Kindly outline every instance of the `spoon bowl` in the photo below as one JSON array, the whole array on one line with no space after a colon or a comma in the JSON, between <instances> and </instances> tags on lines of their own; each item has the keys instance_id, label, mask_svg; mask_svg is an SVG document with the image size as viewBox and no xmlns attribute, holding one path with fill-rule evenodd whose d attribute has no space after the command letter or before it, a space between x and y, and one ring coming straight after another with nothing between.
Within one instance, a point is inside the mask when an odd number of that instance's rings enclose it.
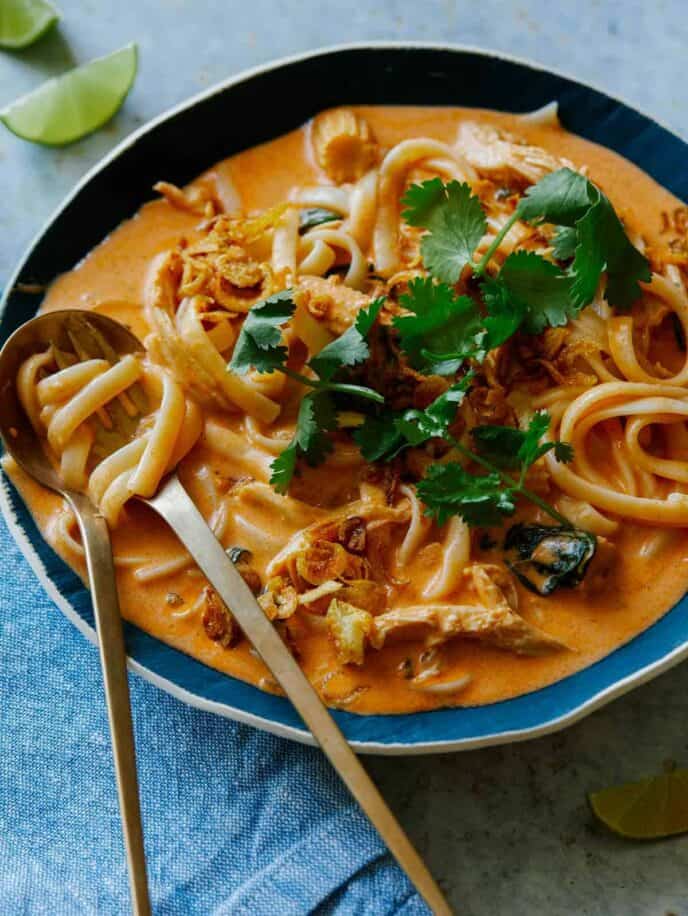
<instances>
[{"instance_id":1,"label":"spoon bowl","mask_svg":"<svg viewBox=\"0 0 688 916\"><path fill-rule=\"evenodd\" d=\"M120 323L101 314L73 309L45 313L34 318L19 327L8 339L0 351L0 433L7 451L24 470L45 486L66 496L72 494L64 486L57 472L51 463L19 400L16 381L20 366L30 356L52 345L66 352L75 352L75 341L83 341L91 344L87 357L100 356L114 362L128 353L143 352L143 346L136 336Z\"/></svg>"}]
</instances>

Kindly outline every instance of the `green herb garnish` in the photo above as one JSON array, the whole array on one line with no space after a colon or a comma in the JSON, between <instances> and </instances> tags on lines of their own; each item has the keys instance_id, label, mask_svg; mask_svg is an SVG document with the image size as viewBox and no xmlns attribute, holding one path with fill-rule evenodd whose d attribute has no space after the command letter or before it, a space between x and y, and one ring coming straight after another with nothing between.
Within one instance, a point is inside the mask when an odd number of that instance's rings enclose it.
<instances>
[{"instance_id":1,"label":"green herb garnish","mask_svg":"<svg viewBox=\"0 0 688 916\"><path fill-rule=\"evenodd\" d=\"M328 344L305 365L318 377L311 377L287 367L288 351L282 343L283 328L293 315L295 308L291 289L275 294L252 308L246 316L228 368L242 376L252 368L261 373L279 371L312 389L301 401L293 441L272 464L271 482L280 493L286 491L297 466L297 459L302 456L311 466L321 463L333 446L328 433L337 429L337 411L333 396L338 393L362 398L380 404L384 402L382 395L370 388L336 381L335 377L340 369L352 367L366 360L370 352L366 338L385 300L379 298L359 312L354 323L345 333Z\"/></svg>"},{"instance_id":2,"label":"green herb garnish","mask_svg":"<svg viewBox=\"0 0 688 916\"><path fill-rule=\"evenodd\" d=\"M299 232L304 233L310 229L326 223L341 220L342 216L338 213L324 208L315 207L317 208L307 208L300 211L299 218Z\"/></svg>"},{"instance_id":3,"label":"green herb garnish","mask_svg":"<svg viewBox=\"0 0 688 916\"><path fill-rule=\"evenodd\" d=\"M550 174L528 190L479 261L474 260L475 251L488 226L479 199L473 196L469 185L435 179L410 187L403 199L405 221L428 230L421 240L422 259L431 277L411 284L408 295L399 302L416 316L397 319L402 342L412 364L422 371L451 375L467 358L482 359L486 351L504 342L518 330L537 335L548 327L563 326L593 300L603 272L607 274L606 298L613 305L628 308L640 293L639 281L651 280L649 262L630 242L608 198L585 177L565 167ZM489 262L514 224L520 220L533 223L549 222L557 226L553 247L553 257L570 264L563 267L533 252L521 251L510 254L495 277L486 275ZM456 284L467 265L478 280L482 303L454 293L449 284Z\"/></svg>"},{"instance_id":4,"label":"green herb garnish","mask_svg":"<svg viewBox=\"0 0 688 916\"><path fill-rule=\"evenodd\" d=\"M557 460L567 463L573 459L573 451L569 443L554 441L539 442L550 427L550 416L545 412L536 412L532 418L526 430L496 425L482 425L474 428L471 433L478 453L498 467L505 469L521 468L523 477L530 466L547 452L554 450Z\"/></svg>"},{"instance_id":5,"label":"green herb garnish","mask_svg":"<svg viewBox=\"0 0 688 916\"><path fill-rule=\"evenodd\" d=\"M532 418L526 431L500 426L486 426L473 428L472 434L476 447L475 452L449 435L444 436L462 456L484 468L488 473L484 475L473 475L458 462L430 465L426 477L417 484L418 495L426 505L426 512L441 524L453 515L459 515L470 525L489 527L514 512L516 496L524 497L537 505L560 524L570 528L568 520L544 500L525 486L525 478L530 467L542 456L553 449L558 461L569 462L574 454L568 442L540 441L550 427L550 417L544 412L538 412ZM518 471L516 478L510 475L508 470Z\"/></svg>"},{"instance_id":6,"label":"green herb garnish","mask_svg":"<svg viewBox=\"0 0 688 916\"><path fill-rule=\"evenodd\" d=\"M487 222L479 198L474 196L469 184L452 181L445 185L440 179L436 178L410 187L402 199L402 204L406 207L402 215L408 224L429 230L421 242L421 251L425 268L439 281L455 285L466 265L470 264L474 252L486 232Z\"/></svg>"},{"instance_id":7,"label":"green herb garnish","mask_svg":"<svg viewBox=\"0 0 688 916\"><path fill-rule=\"evenodd\" d=\"M408 294L400 297L400 304L413 314L395 317L394 325L399 333L400 344L413 367L421 371L442 375L454 374L466 358L483 359L486 352L483 345L486 333L480 311L471 296L458 296L450 286L444 283L434 283L430 277L410 281Z\"/></svg>"},{"instance_id":8,"label":"green herb garnish","mask_svg":"<svg viewBox=\"0 0 688 916\"><path fill-rule=\"evenodd\" d=\"M407 313L393 319L402 354L417 371L453 376L467 360L482 361L489 350L500 345L517 332L539 334L547 328L563 326L594 299L603 272L607 275L606 297L611 304L626 309L640 293L639 281L650 281L649 263L631 244L608 198L585 177L564 167L531 186L478 261L475 253L488 227L483 207L468 184L435 179L410 187L402 200L406 222L426 230L421 241L421 256L429 276L412 280L400 303ZM367 461L391 460L403 450L439 437L448 443L461 460L431 465L417 487L428 514L441 523L456 514L473 526L494 526L514 512L517 498L530 499L568 532L574 528L555 508L525 486L527 471L550 450L558 461L569 462L574 455L570 444L545 439L551 422L547 413L536 413L525 430L489 425L471 429L472 449L449 432L472 381L472 373L465 374L426 409L395 412L376 406L353 435ZM381 308L382 299L360 311L353 325L306 364L307 375L289 368L282 330L295 311L292 293L288 290L271 297L248 312L229 367L242 375L252 368L259 372L280 371L311 389L302 400L293 441L273 463L272 484L281 492L287 490L300 458L315 466L334 448L330 433L337 429L337 395L345 394L384 406L384 397L374 390L342 380L341 370L362 364L371 356L367 336ZM517 220L555 225L551 260L529 250L508 254L497 274L487 273L493 256ZM455 288L465 270L473 275L472 295L460 295ZM307 211L306 221L332 219L332 214ZM486 473L474 473L466 468L476 465Z\"/></svg>"},{"instance_id":9,"label":"green herb garnish","mask_svg":"<svg viewBox=\"0 0 688 916\"><path fill-rule=\"evenodd\" d=\"M412 409L397 413L385 411L378 416L367 416L363 424L353 433L353 437L360 447L362 455L367 461L390 460L407 447L418 446L433 438L448 438L449 429L456 418L457 409L463 401L470 387L474 373L468 373L460 381L451 386L424 410Z\"/></svg>"},{"instance_id":10,"label":"green herb garnish","mask_svg":"<svg viewBox=\"0 0 688 916\"><path fill-rule=\"evenodd\" d=\"M303 457L309 465L314 466L321 463L333 449L333 443L327 433L337 429L337 411L328 392L314 392L306 395L300 403L295 434L290 444L271 464L271 483L278 492L286 492L296 469L298 457Z\"/></svg>"},{"instance_id":11,"label":"green herb garnish","mask_svg":"<svg viewBox=\"0 0 688 916\"><path fill-rule=\"evenodd\" d=\"M515 510L515 497L525 497L540 507L560 524L571 527L569 522L553 507L525 486L526 473L536 461L551 450L560 462L571 462L574 453L570 444L551 440L541 441L549 429L551 417L545 412L536 413L525 430L505 426L489 425L476 427L471 431L475 447L471 449L452 435L450 429L456 418L456 414L470 387L473 374L469 374L442 394L425 410L410 409L401 413L386 412L368 418L353 434L366 461L391 460L406 448L420 445L433 438L444 439L463 457L485 469L488 474L473 474L458 462L430 465L425 478L418 483L418 495L426 505L426 512L441 524L453 515L459 515L470 525L488 527L499 523ZM515 477L508 471L517 471Z\"/></svg>"}]
</instances>

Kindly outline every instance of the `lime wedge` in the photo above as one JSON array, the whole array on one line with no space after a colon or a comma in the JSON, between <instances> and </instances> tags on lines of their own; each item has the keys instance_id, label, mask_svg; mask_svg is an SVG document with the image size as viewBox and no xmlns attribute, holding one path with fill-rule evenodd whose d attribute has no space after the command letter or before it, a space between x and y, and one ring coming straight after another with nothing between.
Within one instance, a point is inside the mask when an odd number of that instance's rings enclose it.
<instances>
[{"instance_id":1,"label":"lime wedge","mask_svg":"<svg viewBox=\"0 0 688 916\"><path fill-rule=\"evenodd\" d=\"M78 140L105 124L119 109L131 87L137 71L137 50L135 44L131 44L107 56L96 59L48 81L37 89L16 101L0 112L0 120L15 134L25 140L51 146L61 146Z\"/></svg>"},{"instance_id":2,"label":"lime wedge","mask_svg":"<svg viewBox=\"0 0 688 916\"><path fill-rule=\"evenodd\" d=\"M0 48L11 49L15 50L24 48L35 42L50 28L58 21L59 17L58 11L46 0L3 0L0 4Z\"/></svg>"},{"instance_id":3,"label":"lime wedge","mask_svg":"<svg viewBox=\"0 0 688 916\"><path fill-rule=\"evenodd\" d=\"M626 838L639 839L653 839L666 837L688 831L688 769L675 769L652 778L605 789L589 795L590 804L597 818L614 832Z\"/></svg>"}]
</instances>

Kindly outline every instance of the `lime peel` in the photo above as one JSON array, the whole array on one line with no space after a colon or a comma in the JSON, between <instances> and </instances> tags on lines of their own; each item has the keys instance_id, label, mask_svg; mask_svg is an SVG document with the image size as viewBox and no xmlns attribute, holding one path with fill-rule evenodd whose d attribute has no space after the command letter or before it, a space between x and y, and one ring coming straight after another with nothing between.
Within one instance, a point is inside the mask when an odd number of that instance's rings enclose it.
<instances>
[{"instance_id":1,"label":"lime peel","mask_svg":"<svg viewBox=\"0 0 688 916\"><path fill-rule=\"evenodd\" d=\"M673 769L654 777L601 790L588 796L594 815L611 830L622 837L632 839L658 839L688 832L688 769Z\"/></svg>"},{"instance_id":2,"label":"lime peel","mask_svg":"<svg viewBox=\"0 0 688 916\"><path fill-rule=\"evenodd\" d=\"M114 116L124 101L134 81L137 70L137 46L132 43L106 56L95 59L48 81L30 93L11 104L0 113L0 119L8 129L24 140L50 146L61 146L77 141L101 127Z\"/></svg>"}]
</instances>

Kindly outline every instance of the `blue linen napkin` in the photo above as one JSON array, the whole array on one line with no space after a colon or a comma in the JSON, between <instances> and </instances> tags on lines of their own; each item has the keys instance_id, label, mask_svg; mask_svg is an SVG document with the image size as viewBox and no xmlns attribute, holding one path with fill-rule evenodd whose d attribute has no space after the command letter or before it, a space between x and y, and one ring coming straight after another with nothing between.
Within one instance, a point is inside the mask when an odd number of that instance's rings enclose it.
<instances>
[{"instance_id":1,"label":"blue linen napkin","mask_svg":"<svg viewBox=\"0 0 688 916\"><path fill-rule=\"evenodd\" d=\"M186 706L134 675L130 680L138 756L140 786L152 902L156 916L288 916L306 913L415 916L428 911L320 752ZM130 909L107 721L96 649L63 617L41 587L0 519L0 905L2 914L124 914Z\"/></svg>"}]
</instances>

